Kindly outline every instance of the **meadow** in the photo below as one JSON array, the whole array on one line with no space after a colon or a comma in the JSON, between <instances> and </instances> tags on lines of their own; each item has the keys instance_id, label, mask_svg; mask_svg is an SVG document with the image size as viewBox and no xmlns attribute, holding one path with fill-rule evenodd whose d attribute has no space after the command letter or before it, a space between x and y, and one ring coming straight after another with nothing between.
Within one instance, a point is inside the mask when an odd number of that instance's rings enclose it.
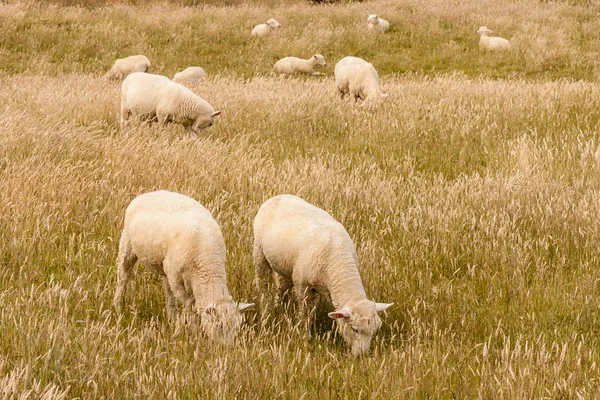
<instances>
[{"instance_id":1,"label":"meadow","mask_svg":"<svg viewBox=\"0 0 600 400\"><path fill-rule=\"evenodd\" d=\"M0 2L0 395L7 399L136 398L167 399L212 398L218 399L593 398L600 397L600 256L600 171L598 58L600 6L575 1L491 0L379 0L322 6L295 1L218 5L91 3L75 7L58 2ZM161 188L192 196L209 209L222 228L226 243L229 288L237 301L256 301L252 255L252 221L262 201L281 193L293 193L326 210L346 227L357 247L362 279L370 299L393 303L367 357L354 358L332 328L324 303L318 309L315 339L306 340L293 313L280 310L268 321L261 320L260 309L247 313L247 321L235 347L224 347L208 341L194 325L168 324L161 281L138 264L123 316L117 317L112 307L116 275L115 261L125 208L136 195ZM190 65L203 66L210 78L193 89L223 113L217 123L196 137L173 125L165 129L139 124L124 132L119 127L120 85L102 79L116 57L145 53L153 63L150 72L169 75ZM360 56L375 64L388 99L366 110L338 98L333 77L334 63L346 54ZM321 77L277 77L270 72L276 59L289 55L305 57L320 51L330 63ZM513 51L498 55L479 50L476 29L484 24L513 42ZM252 27L272 16L284 26L276 35L259 41L249 37ZM378 13L394 25L389 35L367 35L364 21L369 13Z\"/></svg>"}]
</instances>

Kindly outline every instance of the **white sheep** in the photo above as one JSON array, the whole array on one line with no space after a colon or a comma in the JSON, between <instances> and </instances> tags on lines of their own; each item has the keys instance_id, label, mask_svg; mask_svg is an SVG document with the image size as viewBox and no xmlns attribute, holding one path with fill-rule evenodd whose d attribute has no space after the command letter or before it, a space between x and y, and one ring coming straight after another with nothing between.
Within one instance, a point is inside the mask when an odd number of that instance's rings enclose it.
<instances>
[{"instance_id":1,"label":"white sheep","mask_svg":"<svg viewBox=\"0 0 600 400\"><path fill-rule=\"evenodd\" d=\"M207 76L206 72L200 67L189 67L175 74L172 80L174 82L182 84L195 84L201 82L205 80Z\"/></svg>"},{"instance_id":2,"label":"white sheep","mask_svg":"<svg viewBox=\"0 0 600 400\"><path fill-rule=\"evenodd\" d=\"M305 73L313 75L320 75L320 72L314 70L316 66L320 66L325 67L327 64L324 58L321 54L316 54L308 59L302 59L295 57L286 57L277 61L274 67L276 72L290 74L301 73Z\"/></svg>"},{"instance_id":3,"label":"white sheep","mask_svg":"<svg viewBox=\"0 0 600 400\"><path fill-rule=\"evenodd\" d=\"M281 27L281 25L274 19L269 19L266 23L260 24L254 27L251 33L251 36L256 37L263 37L269 35L273 30Z\"/></svg>"},{"instance_id":4,"label":"white sheep","mask_svg":"<svg viewBox=\"0 0 600 400\"><path fill-rule=\"evenodd\" d=\"M373 65L360 58L348 56L339 61L335 67L335 78L338 92L343 100L346 93L354 96L355 100L362 99L363 101L360 108L382 97L387 97L387 94L382 93L379 82L378 74Z\"/></svg>"},{"instance_id":5,"label":"white sheep","mask_svg":"<svg viewBox=\"0 0 600 400\"><path fill-rule=\"evenodd\" d=\"M390 29L390 25L388 21L378 17L377 15L373 14L372 14L368 16L367 20L368 24L367 25L369 30L375 30L381 32L385 32Z\"/></svg>"},{"instance_id":6,"label":"white sheep","mask_svg":"<svg viewBox=\"0 0 600 400\"><path fill-rule=\"evenodd\" d=\"M254 305L234 302L228 290L225 267L226 249L221 229L208 210L195 200L181 194L165 191L157 191L143 194L135 198L126 209L124 226L120 241L117 263L117 285L114 300L114 305L118 313L122 313L126 287L131 278L136 261L140 261L151 271L162 277L166 298L168 318L172 321L177 318L177 299L183 304L185 313L189 313L192 309L201 316L201 328L209 338L226 343L232 343L242 319L240 312Z\"/></svg>"},{"instance_id":7,"label":"white sheep","mask_svg":"<svg viewBox=\"0 0 600 400\"><path fill-rule=\"evenodd\" d=\"M156 121L164 127L170 122L182 124L188 131L198 133L203 129L213 125L216 117L220 115L222 111L215 111L210 104L187 88L163 76L144 73L132 73L123 81L121 95L121 127L124 128L129 118L133 114L150 123Z\"/></svg>"},{"instance_id":8,"label":"white sheep","mask_svg":"<svg viewBox=\"0 0 600 400\"><path fill-rule=\"evenodd\" d=\"M132 56L116 60L113 66L109 72L105 74L105 78L109 80L123 80L125 77L134 72L147 72L151 65L149 60L146 56L142 55L135 55Z\"/></svg>"},{"instance_id":9,"label":"white sheep","mask_svg":"<svg viewBox=\"0 0 600 400\"><path fill-rule=\"evenodd\" d=\"M481 26L477 31L480 36L479 47L490 50L503 50L510 49L510 42L504 38L498 37L491 37L488 35L494 32L485 26Z\"/></svg>"},{"instance_id":10,"label":"white sheep","mask_svg":"<svg viewBox=\"0 0 600 400\"><path fill-rule=\"evenodd\" d=\"M367 299L357 266L358 262L355 246L344 227L326 212L296 196L290 195L279 195L268 200L261 206L254 220L254 244L253 257L256 270L256 286L263 296L268 289L272 275L276 275L279 292L283 295L293 288L305 317L306 327L309 336L318 294L328 299L336 311L328 313L329 317L336 320L343 336L350 346L354 355L361 355L369 350L372 337L381 325L381 321L377 313L384 310L393 304L376 303Z\"/></svg>"}]
</instances>

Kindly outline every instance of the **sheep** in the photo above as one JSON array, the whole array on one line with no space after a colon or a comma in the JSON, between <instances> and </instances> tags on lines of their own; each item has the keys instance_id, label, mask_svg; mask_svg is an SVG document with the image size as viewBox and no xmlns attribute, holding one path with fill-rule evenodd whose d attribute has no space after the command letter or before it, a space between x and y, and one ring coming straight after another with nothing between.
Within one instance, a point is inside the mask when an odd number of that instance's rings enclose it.
<instances>
[{"instance_id":1,"label":"sheep","mask_svg":"<svg viewBox=\"0 0 600 400\"><path fill-rule=\"evenodd\" d=\"M382 323L377 313L394 304L376 303L367 299L358 269L358 261L355 246L344 227L326 212L296 196L287 194L273 197L262 204L254 220L254 239L253 258L256 274L255 285L264 297L270 285L270 276L276 277L279 294L284 297L292 288L305 318L307 335L309 336L318 294L326 298L336 309L327 316L336 320L344 338L351 347L352 354L356 356L368 352L372 338Z\"/></svg>"},{"instance_id":2,"label":"sheep","mask_svg":"<svg viewBox=\"0 0 600 400\"><path fill-rule=\"evenodd\" d=\"M201 329L211 339L228 344L232 343L242 319L240 312L252 307L253 303L235 303L228 290L225 267L226 249L221 229L208 210L195 200L182 194L166 191L156 191L143 194L135 198L126 209L124 226L120 240L117 262L117 284L114 299L114 307L119 315L123 311L126 287L132 276L134 264L139 260L151 271L162 277L169 320L174 321L177 316L177 299L184 305L184 310L188 316L192 309L201 316Z\"/></svg>"},{"instance_id":3,"label":"sheep","mask_svg":"<svg viewBox=\"0 0 600 400\"><path fill-rule=\"evenodd\" d=\"M125 77L134 72L147 72L151 65L149 60L146 56L142 55L136 55L116 60L113 66L109 72L104 76L108 80L123 80Z\"/></svg>"},{"instance_id":4,"label":"sheep","mask_svg":"<svg viewBox=\"0 0 600 400\"><path fill-rule=\"evenodd\" d=\"M157 121L164 127L170 122L181 124L190 132L198 133L202 130L213 125L216 117L220 115L222 111L215 111L210 104L187 88L163 76L138 72L130 74L123 82L121 93L121 128L123 129L131 115L135 114L149 123Z\"/></svg>"},{"instance_id":5,"label":"sheep","mask_svg":"<svg viewBox=\"0 0 600 400\"><path fill-rule=\"evenodd\" d=\"M206 72L200 67L189 67L175 74L172 81L181 84L193 84L198 83L204 81L207 76Z\"/></svg>"},{"instance_id":6,"label":"sheep","mask_svg":"<svg viewBox=\"0 0 600 400\"><path fill-rule=\"evenodd\" d=\"M321 54L315 54L309 59L302 59L295 57L286 57L277 61L274 67L275 71L288 74L301 73L307 73L313 75L320 75L320 72L313 70L317 66L325 67L327 64L324 58Z\"/></svg>"},{"instance_id":7,"label":"sheep","mask_svg":"<svg viewBox=\"0 0 600 400\"><path fill-rule=\"evenodd\" d=\"M390 25L388 21L378 17L377 15L373 14L372 14L368 16L367 20L368 24L367 25L368 29L372 30L374 29L380 32L385 32L390 29Z\"/></svg>"},{"instance_id":8,"label":"sheep","mask_svg":"<svg viewBox=\"0 0 600 400\"><path fill-rule=\"evenodd\" d=\"M481 26L477 31L480 36L479 47L490 50L505 50L510 49L510 42L504 38L498 37L493 37L487 36L494 32L485 26Z\"/></svg>"},{"instance_id":9,"label":"sheep","mask_svg":"<svg viewBox=\"0 0 600 400\"><path fill-rule=\"evenodd\" d=\"M379 98L389 96L386 94L382 93L379 83L379 78L377 73L372 64L367 62L361 58L348 56L339 61L335 67L335 78L338 91L343 101L345 94L353 95L355 100L362 99L363 103L359 106L362 107Z\"/></svg>"},{"instance_id":10,"label":"sheep","mask_svg":"<svg viewBox=\"0 0 600 400\"><path fill-rule=\"evenodd\" d=\"M271 30L279 28L282 26L274 19L269 19L266 23L260 24L254 27L251 33L252 38L253 37L263 37L268 35L273 31Z\"/></svg>"}]
</instances>

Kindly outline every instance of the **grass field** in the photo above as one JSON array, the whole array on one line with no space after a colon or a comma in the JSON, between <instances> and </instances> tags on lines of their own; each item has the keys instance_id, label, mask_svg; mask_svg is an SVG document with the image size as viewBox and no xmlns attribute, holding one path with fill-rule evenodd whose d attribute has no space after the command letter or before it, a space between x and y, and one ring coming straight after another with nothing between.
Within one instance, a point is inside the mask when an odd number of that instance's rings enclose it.
<instances>
[{"instance_id":1,"label":"grass field","mask_svg":"<svg viewBox=\"0 0 600 400\"><path fill-rule=\"evenodd\" d=\"M192 7L173 4L75 8L47 3L0 3L0 301L0 392L3 398L184 398L395 399L412 398L598 398L600 394L600 282L599 255L600 171L598 57L600 8L580 2L494 1L384 0L363 3L316 7L303 3ZM260 204L275 194L294 193L324 209L345 225L357 248L363 282L371 299L393 303L367 357L352 358L342 340L333 335L323 303L317 316L317 339L306 341L295 319L281 312L265 324L251 311L237 345L228 349L207 341L194 326L168 324L161 282L138 265L123 318L117 318L111 306L116 277L115 261L125 207L137 194L162 188L192 196L207 207L221 226L227 243L229 288L236 300L253 301L252 220ZM170 75L189 65L203 65L211 78L193 89L224 113L218 122L195 138L176 125L163 129L138 124L125 133L118 129L120 86L102 79L115 57L143 53L152 60L152 72ZM378 107L364 110L337 97L332 73L336 60L349 54L366 57L380 72L383 90L391 95ZM323 77L279 78L269 72L279 56L307 56L320 51L330 62ZM504 55L480 52L475 29L484 24L513 42L514 50ZM277 36L260 41L249 38L251 27L271 17L285 25ZM384 36L364 34L365 15L376 12L395 26Z\"/></svg>"}]
</instances>

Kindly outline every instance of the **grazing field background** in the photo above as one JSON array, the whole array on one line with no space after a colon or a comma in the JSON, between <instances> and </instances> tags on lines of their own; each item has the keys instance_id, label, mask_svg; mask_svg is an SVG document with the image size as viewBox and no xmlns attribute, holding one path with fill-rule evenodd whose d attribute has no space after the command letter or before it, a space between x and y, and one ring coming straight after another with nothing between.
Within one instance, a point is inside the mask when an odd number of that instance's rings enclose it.
<instances>
[{"instance_id":1,"label":"grazing field background","mask_svg":"<svg viewBox=\"0 0 600 400\"><path fill-rule=\"evenodd\" d=\"M234 7L137 4L85 3L79 7L30 2L0 2L0 392L4 398L326 398L596 398L600 396L599 225L600 169L598 59L600 6L574 1L384 0L316 7L303 2L242 4ZM158 189L177 191L200 200L221 224L228 250L227 270L230 289L237 300L253 301L252 220L260 204L275 194L294 193L324 209L345 225L357 246L363 282L371 299L393 303L367 357L351 358L342 340L332 334L324 303L319 309L316 340L306 341L290 313L280 312L265 323L252 311L236 346L228 348L208 342L195 326L169 325L160 281L139 265L129 292L126 315L117 319L111 304L116 278L115 262L124 209L136 195ZM145 53L152 62L151 72L170 75L192 64L204 67L211 78L193 89L223 113L219 121L196 138L177 126L161 129L140 124L123 133L119 128L120 85L101 79L116 57ZM378 107L363 109L337 98L332 66L344 55L363 56L377 67L388 99ZM279 78L270 73L276 59L289 55L308 57L318 51L330 62L322 77ZM483 24L512 41L514 50L499 55L479 51L476 29ZM276 35L259 41L249 37L250 28L272 16L284 26ZM389 35L365 34L368 13L378 13L394 25Z\"/></svg>"}]
</instances>

